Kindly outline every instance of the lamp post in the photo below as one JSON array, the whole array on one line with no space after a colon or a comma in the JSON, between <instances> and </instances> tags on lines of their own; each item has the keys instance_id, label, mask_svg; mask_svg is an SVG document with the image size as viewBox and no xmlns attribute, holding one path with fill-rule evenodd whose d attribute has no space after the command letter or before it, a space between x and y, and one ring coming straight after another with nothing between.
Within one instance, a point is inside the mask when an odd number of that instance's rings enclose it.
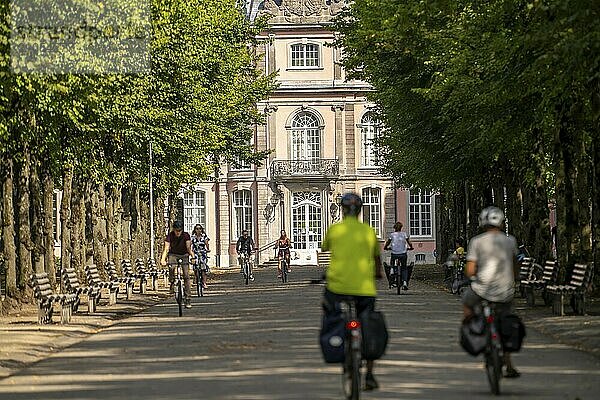
<instances>
[{"instance_id":1,"label":"lamp post","mask_svg":"<svg viewBox=\"0 0 600 400\"><path fill-rule=\"evenodd\" d=\"M154 218L153 195L153 176L152 171L153 159L152 146L152 142L150 139L149 144L149 189L150 211L150 257L153 263L154 259L154 240L155 242L154 233Z\"/></svg>"}]
</instances>

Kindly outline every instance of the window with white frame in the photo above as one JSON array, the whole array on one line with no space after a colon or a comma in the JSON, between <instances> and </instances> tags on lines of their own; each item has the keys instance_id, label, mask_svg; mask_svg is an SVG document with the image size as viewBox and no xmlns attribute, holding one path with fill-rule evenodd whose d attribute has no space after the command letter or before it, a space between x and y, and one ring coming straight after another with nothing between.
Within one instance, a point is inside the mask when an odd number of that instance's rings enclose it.
<instances>
[{"instance_id":1,"label":"window with white frame","mask_svg":"<svg viewBox=\"0 0 600 400\"><path fill-rule=\"evenodd\" d=\"M363 221L373 227L377 235L381 236L382 215L381 208L381 188L365 188L362 190L363 208Z\"/></svg>"},{"instance_id":2,"label":"window with white frame","mask_svg":"<svg viewBox=\"0 0 600 400\"><path fill-rule=\"evenodd\" d=\"M380 136L381 130L381 122L377 119L375 117L373 113L368 113L363 116L360 124L361 130L361 166L370 167L376 166L377 162L374 144L375 139Z\"/></svg>"},{"instance_id":3,"label":"window with white frame","mask_svg":"<svg viewBox=\"0 0 600 400\"><path fill-rule=\"evenodd\" d=\"M186 232L192 232L195 225L200 224L206 228L206 195L204 191L198 190L196 191L191 191L184 193L183 206L184 204L184 228Z\"/></svg>"},{"instance_id":4,"label":"window with white frame","mask_svg":"<svg viewBox=\"0 0 600 400\"><path fill-rule=\"evenodd\" d=\"M238 238L242 235L242 230L247 230L252 237L252 194L250 190L239 190L234 192L233 193L233 212L234 216L233 220L235 224L234 231L235 237Z\"/></svg>"},{"instance_id":5,"label":"window with white frame","mask_svg":"<svg viewBox=\"0 0 600 400\"><path fill-rule=\"evenodd\" d=\"M410 236L432 236L432 222L433 218L432 211L432 196L430 190L423 190L418 189L409 191L409 214Z\"/></svg>"},{"instance_id":6,"label":"window with white frame","mask_svg":"<svg viewBox=\"0 0 600 400\"><path fill-rule=\"evenodd\" d=\"M312 43L300 43L291 45L291 67L320 67L320 62L319 45Z\"/></svg>"}]
</instances>

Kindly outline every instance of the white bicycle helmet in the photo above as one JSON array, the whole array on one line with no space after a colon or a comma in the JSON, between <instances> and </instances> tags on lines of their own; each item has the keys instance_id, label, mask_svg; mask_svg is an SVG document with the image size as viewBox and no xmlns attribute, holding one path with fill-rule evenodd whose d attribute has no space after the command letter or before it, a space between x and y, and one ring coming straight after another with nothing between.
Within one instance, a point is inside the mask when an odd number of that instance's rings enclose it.
<instances>
[{"instance_id":1,"label":"white bicycle helmet","mask_svg":"<svg viewBox=\"0 0 600 400\"><path fill-rule=\"evenodd\" d=\"M503 211L499 208L494 206L490 206L483 209L479 216L479 226L482 227L491 226L499 228L503 227L505 217Z\"/></svg>"}]
</instances>

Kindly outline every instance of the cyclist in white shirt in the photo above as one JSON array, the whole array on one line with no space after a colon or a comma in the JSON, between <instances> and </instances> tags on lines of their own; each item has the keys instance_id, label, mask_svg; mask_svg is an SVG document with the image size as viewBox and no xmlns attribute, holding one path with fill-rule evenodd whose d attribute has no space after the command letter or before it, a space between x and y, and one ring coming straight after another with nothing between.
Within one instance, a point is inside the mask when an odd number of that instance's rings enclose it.
<instances>
[{"instance_id":1,"label":"cyclist in white shirt","mask_svg":"<svg viewBox=\"0 0 600 400\"><path fill-rule=\"evenodd\" d=\"M394 232L391 233L384 246L384 250L388 250L391 249L390 266L396 266L395 272L398 273L397 265L400 264L400 269L401 279L403 283L402 288L404 290L408 290L408 280L409 282L407 263L407 251L413 249L413 247L408 234L402 231L403 225L400 221L394 224ZM392 279L388 276L390 280Z\"/></svg>"}]
</instances>

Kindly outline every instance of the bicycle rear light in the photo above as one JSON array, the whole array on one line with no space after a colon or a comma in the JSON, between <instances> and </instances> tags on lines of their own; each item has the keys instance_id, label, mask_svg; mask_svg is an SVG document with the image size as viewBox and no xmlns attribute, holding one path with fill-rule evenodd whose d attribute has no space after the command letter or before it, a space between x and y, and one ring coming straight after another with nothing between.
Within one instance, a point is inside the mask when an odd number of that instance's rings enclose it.
<instances>
[{"instance_id":1,"label":"bicycle rear light","mask_svg":"<svg viewBox=\"0 0 600 400\"><path fill-rule=\"evenodd\" d=\"M352 320L348 322L347 321L346 327L347 329L354 330L360 328L360 322L356 320Z\"/></svg>"},{"instance_id":2,"label":"bicycle rear light","mask_svg":"<svg viewBox=\"0 0 600 400\"><path fill-rule=\"evenodd\" d=\"M487 317L487 322L490 324L494 322L494 317L495 316L491 315Z\"/></svg>"}]
</instances>

